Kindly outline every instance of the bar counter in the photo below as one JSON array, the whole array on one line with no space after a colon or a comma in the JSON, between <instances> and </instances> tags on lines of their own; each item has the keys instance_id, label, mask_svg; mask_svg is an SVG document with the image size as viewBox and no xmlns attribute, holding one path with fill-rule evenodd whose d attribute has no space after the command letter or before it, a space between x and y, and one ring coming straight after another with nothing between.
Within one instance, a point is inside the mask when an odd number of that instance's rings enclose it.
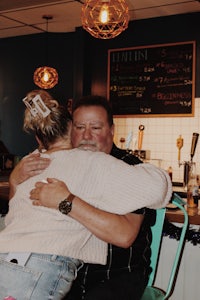
<instances>
[{"instance_id":1,"label":"bar counter","mask_svg":"<svg viewBox=\"0 0 200 300\"><path fill-rule=\"evenodd\" d=\"M169 222L182 223L183 221L183 212L178 209L167 209L166 216ZM2 177L2 178L0 181L0 200L4 201L9 199L9 189L8 178ZM189 224L198 225L200 225L200 209L196 208L187 208L187 210L189 218ZM185 194L183 190L183 188L175 187L174 186L174 191L178 193L180 196L184 198ZM6 178L6 182L1 180L5 180Z\"/></svg>"},{"instance_id":2,"label":"bar counter","mask_svg":"<svg viewBox=\"0 0 200 300\"><path fill-rule=\"evenodd\" d=\"M180 209L175 210L167 209L166 216L169 222L183 223L184 216L183 215L182 211L178 210ZM185 209L187 210L189 218L189 224L198 225L200 225L200 209L196 208L189 208Z\"/></svg>"},{"instance_id":3,"label":"bar counter","mask_svg":"<svg viewBox=\"0 0 200 300\"><path fill-rule=\"evenodd\" d=\"M1 199L6 200L8 200L9 196L8 197L9 193L9 186L8 182L7 182L3 181L5 182L0 182L0 201Z\"/></svg>"},{"instance_id":4,"label":"bar counter","mask_svg":"<svg viewBox=\"0 0 200 300\"><path fill-rule=\"evenodd\" d=\"M9 181L8 183L10 172L12 171L1 171L0 174L0 201L3 200L8 200L9 198Z\"/></svg>"},{"instance_id":5,"label":"bar counter","mask_svg":"<svg viewBox=\"0 0 200 300\"><path fill-rule=\"evenodd\" d=\"M166 216L169 222L183 223L184 218L183 213L181 210L177 209L169 209L167 208ZM200 225L200 208L190 208L186 207L186 210L188 214L189 218L189 224L198 225ZM185 202L187 202L187 198L186 200L187 195L185 190L183 187L179 186L173 186L173 191L182 197Z\"/></svg>"},{"instance_id":6,"label":"bar counter","mask_svg":"<svg viewBox=\"0 0 200 300\"><path fill-rule=\"evenodd\" d=\"M9 171L0 171L0 216L4 215L8 212L8 208L9 192L9 185L8 181L10 173L10 169Z\"/></svg>"}]
</instances>

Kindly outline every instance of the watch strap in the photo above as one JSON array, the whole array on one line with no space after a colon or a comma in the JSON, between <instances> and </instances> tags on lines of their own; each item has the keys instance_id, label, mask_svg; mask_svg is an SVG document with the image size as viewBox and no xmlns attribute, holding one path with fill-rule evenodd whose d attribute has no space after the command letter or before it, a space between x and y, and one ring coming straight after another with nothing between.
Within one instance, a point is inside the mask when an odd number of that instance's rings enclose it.
<instances>
[{"instance_id":1,"label":"watch strap","mask_svg":"<svg viewBox=\"0 0 200 300\"><path fill-rule=\"evenodd\" d=\"M70 193L67 198L62 201L59 203L58 208L60 212L67 215L71 210L72 208L72 202L75 197L76 196Z\"/></svg>"},{"instance_id":2,"label":"watch strap","mask_svg":"<svg viewBox=\"0 0 200 300\"><path fill-rule=\"evenodd\" d=\"M71 193L70 193L66 199L67 200L70 202L72 202L75 197L75 195Z\"/></svg>"}]
</instances>

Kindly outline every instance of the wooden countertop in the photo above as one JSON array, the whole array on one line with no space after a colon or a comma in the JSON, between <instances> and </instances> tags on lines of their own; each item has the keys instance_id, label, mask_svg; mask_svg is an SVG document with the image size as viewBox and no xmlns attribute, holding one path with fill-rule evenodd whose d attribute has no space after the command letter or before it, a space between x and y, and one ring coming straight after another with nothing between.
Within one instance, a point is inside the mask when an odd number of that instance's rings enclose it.
<instances>
[{"instance_id":1,"label":"wooden countertop","mask_svg":"<svg viewBox=\"0 0 200 300\"><path fill-rule=\"evenodd\" d=\"M178 209L176 210L168 210L167 208L166 216L169 221L170 222L183 223L184 217L182 211ZM187 210L189 218L189 224L198 225L200 225L200 209L196 208L189 208L185 209Z\"/></svg>"},{"instance_id":2,"label":"wooden countertop","mask_svg":"<svg viewBox=\"0 0 200 300\"><path fill-rule=\"evenodd\" d=\"M0 201L1 199L3 200L7 200L8 202L9 198L9 185L7 181L2 181L4 182L0 182Z\"/></svg>"},{"instance_id":3,"label":"wooden countertop","mask_svg":"<svg viewBox=\"0 0 200 300\"><path fill-rule=\"evenodd\" d=\"M11 171L1 171L0 174L0 201L1 199L5 200L9 200L9 182L8 184L9 176Z\"/></svg>"},{"instance_id":4,"label":"wooden countertop","mask_svg":"<svg viewBox=\"0 0 200 300\"><path fill-rule=\"evenodd\" d=\"M166 216L170 223L171 222L183 223L184 218L183 213L181 210L177 209L167 209ZM186 207L187 212L189 217L189 224L200 225L200 208L190 208ZM186 196L187 197L186 191L183 187L179 186L173 186L173 191L180 195L183 199L187 202Z\"/></svg>"}]
</instances>

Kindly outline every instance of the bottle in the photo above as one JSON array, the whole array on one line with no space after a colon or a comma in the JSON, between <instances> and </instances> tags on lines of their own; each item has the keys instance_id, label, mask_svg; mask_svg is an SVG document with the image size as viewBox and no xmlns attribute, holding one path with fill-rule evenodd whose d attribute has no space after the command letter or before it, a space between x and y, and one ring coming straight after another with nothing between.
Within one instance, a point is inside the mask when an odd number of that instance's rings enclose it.
<instances>
[{"instance_id":1,"label":"bottle","mask_svg":"<svg viewBox=\"0 0 200 300\"><path fill-rule=\"evenodd\" d=\"M184 189L188 190L187 189L187 187L189 179L190 172L191 166L191 162L187 161L185 161L184 164L184 176L183 183Z\"/></svg>"},{"instance_id":2,"label":"bottle","mask_svg":"<svg viewBox=\"0 0 200 300\"><path fill-rule=\"evenodd\" d=\"M198 206L199 192L199 188L197 180L196 167L195 163L192 162L191 165L189 174L189 178L187 186L187 206L190 208L196 208Z\"/></svg>"}]
</instances>

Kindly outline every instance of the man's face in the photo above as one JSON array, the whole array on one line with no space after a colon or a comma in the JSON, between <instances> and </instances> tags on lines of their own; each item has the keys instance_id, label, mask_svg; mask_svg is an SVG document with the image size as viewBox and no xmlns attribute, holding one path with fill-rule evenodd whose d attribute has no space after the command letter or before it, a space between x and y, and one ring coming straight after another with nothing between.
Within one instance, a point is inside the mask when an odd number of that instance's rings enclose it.
<instances>
[{"instance_id":1,"label":"man's face","mask_svg":"<svg viewBox=\"0 0 200 300\"><path fill-rule=\"evenodd\" d=\"M86 150L99 151L104 152L109 154L112 148L114 131L114 124L110 128L107 117L107 114L104 108L99 106L82 106L75 110L73 114L73 120L71 136L72 141L72 145L74 148L78 148Z\"/></svg>"}]
</instances>

